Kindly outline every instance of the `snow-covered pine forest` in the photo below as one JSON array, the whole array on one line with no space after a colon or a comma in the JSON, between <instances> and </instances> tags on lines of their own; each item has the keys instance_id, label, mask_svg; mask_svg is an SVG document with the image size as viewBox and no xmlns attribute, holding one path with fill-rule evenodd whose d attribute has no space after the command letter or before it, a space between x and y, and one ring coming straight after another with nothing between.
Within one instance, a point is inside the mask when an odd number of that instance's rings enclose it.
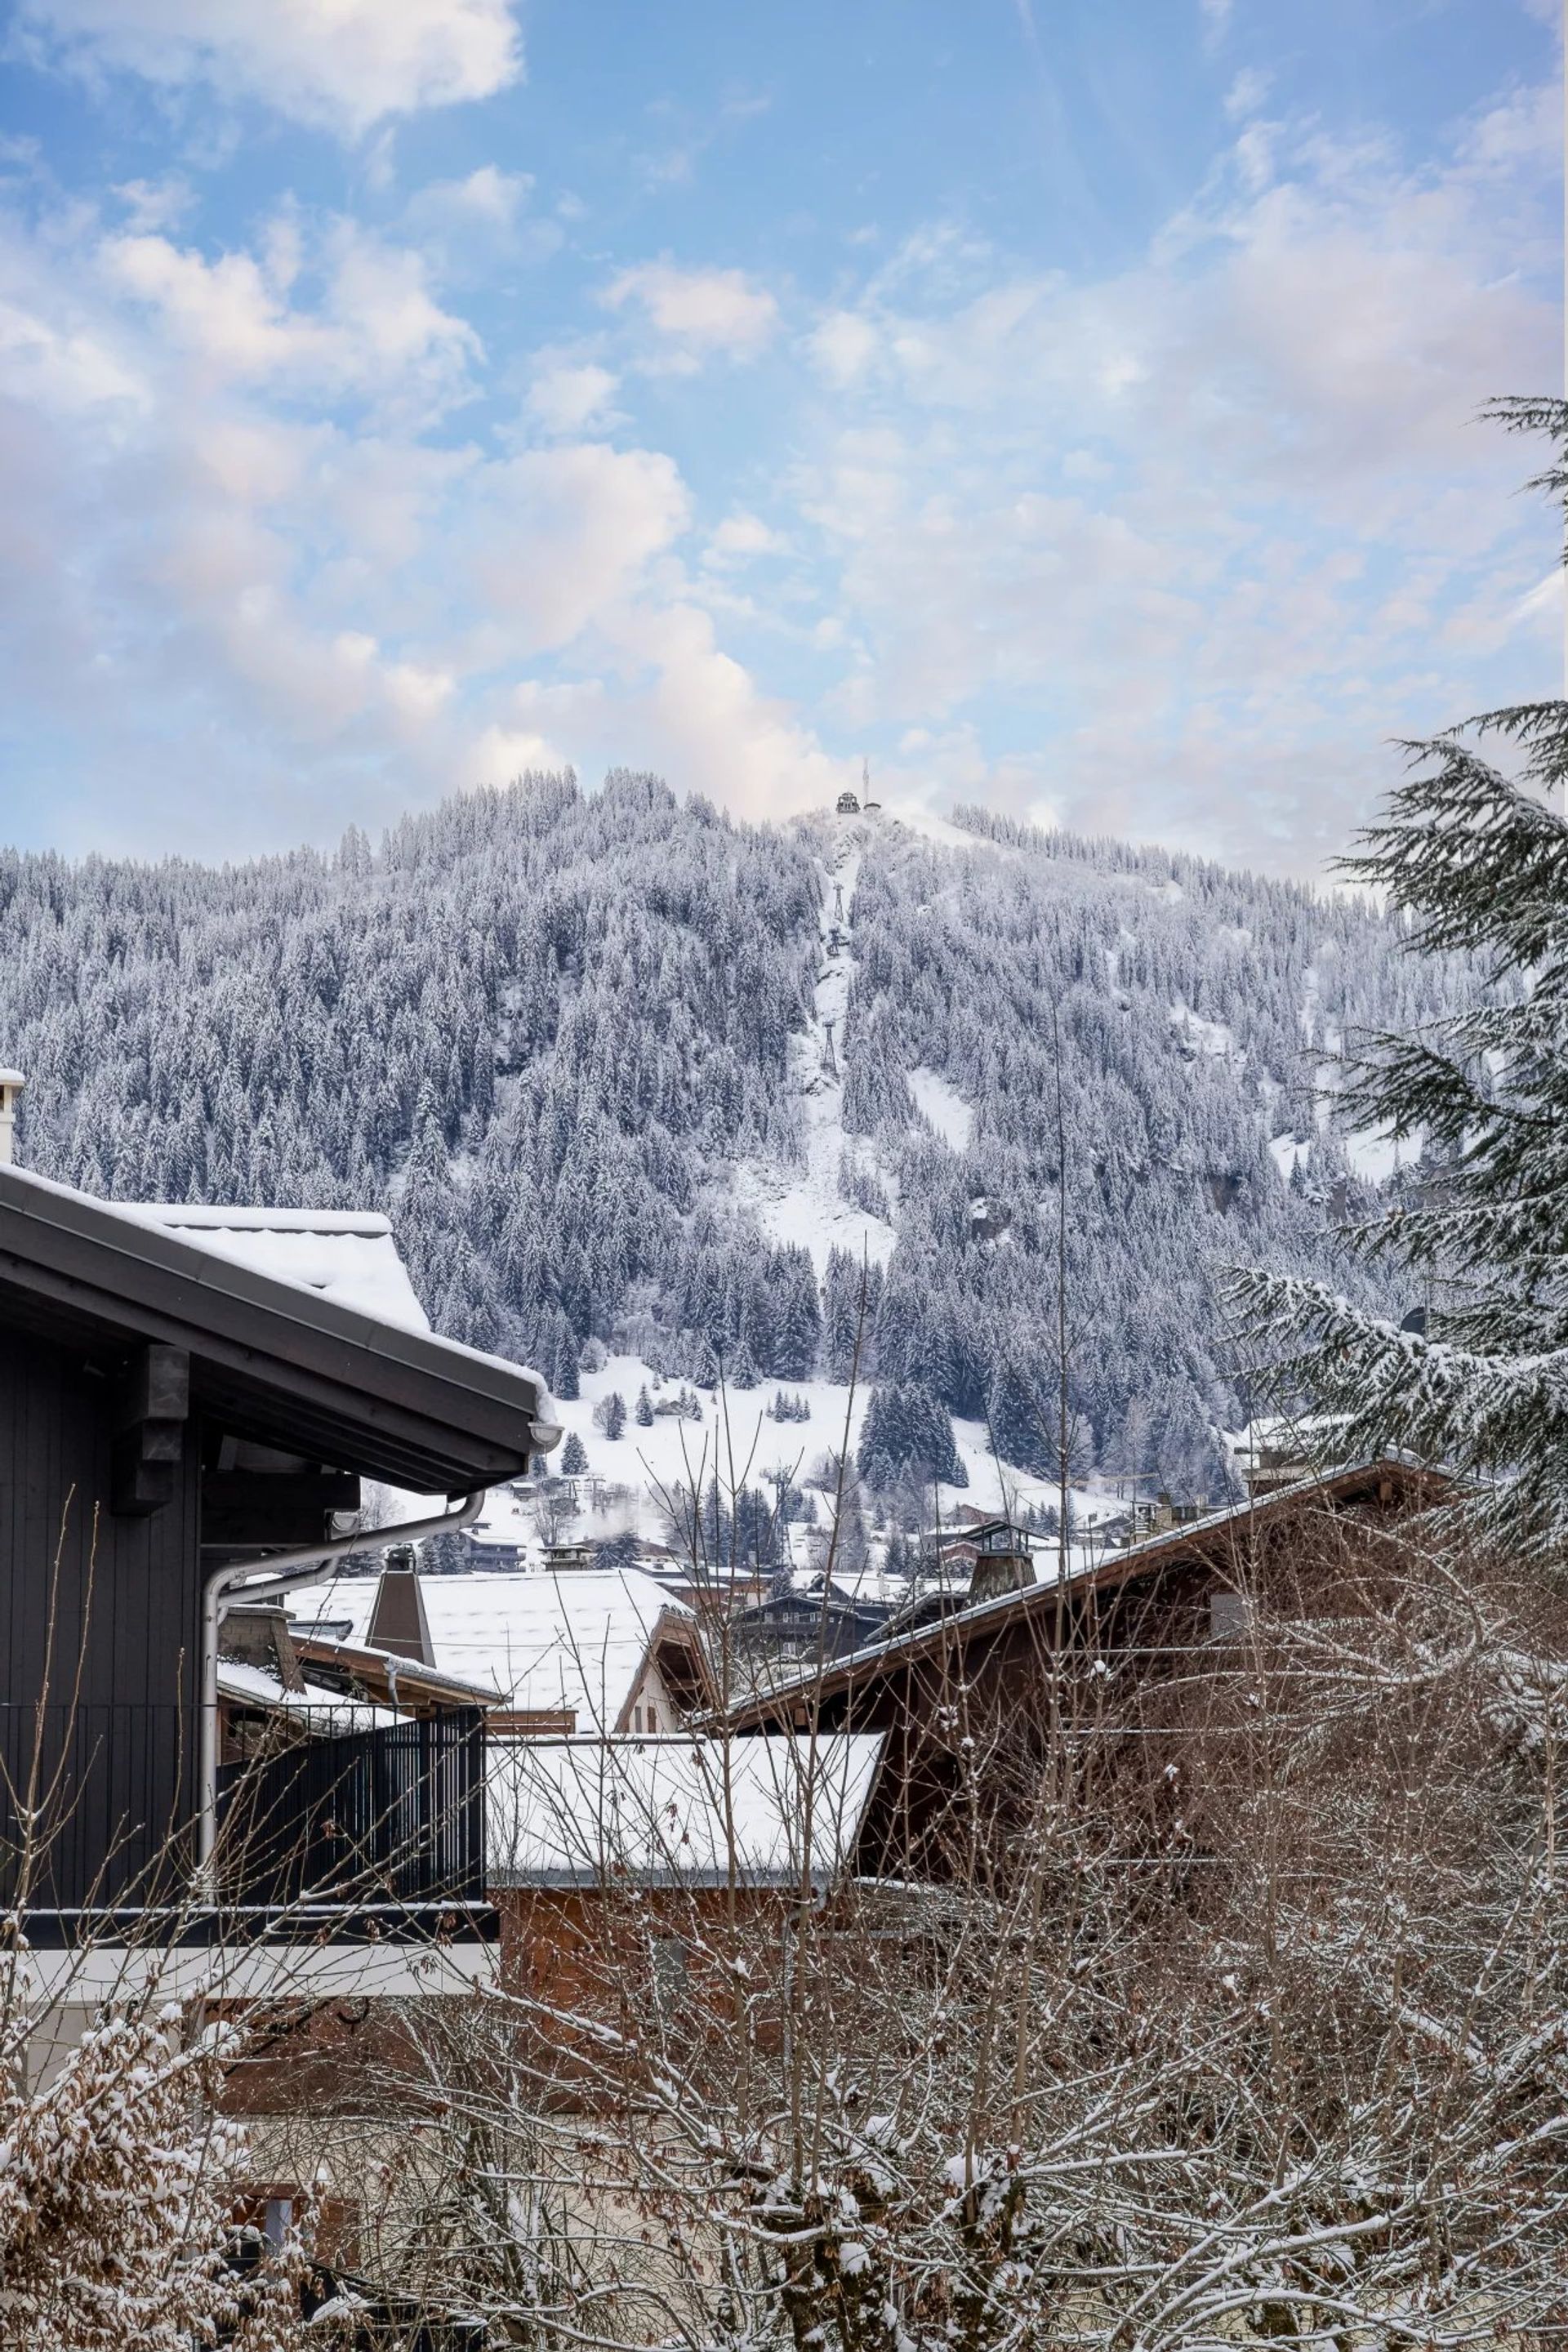
<instances>
[{"instance_id":1,"label":"snow-covered pine forest","mask_svg":"<svg viewBox=\"0 0 1568 2352\"><path fill-rule=\"evenodd\" d=\"M353 830L338 848L224 867L0 854L0 1048L29 1074L19 1150L31 1167L112 1197L385 1207L437 1328L534 1362L569 1400L590 1339L670 1378L744 1385L847 1375L866 1284L862 1376L877 1385L873 1484L919 1463L940 1470L947 1415L989 1422L1005 1460L1045 1469L1055 1382L1058 1158L1054 1033L1060 1040L1074 1472L1152 1470L1175 1492L1215 1491L1215 1431L1246 1418L1214 1286L1225 1260L1261 1261L1366 1286L1335 1253L1328 1227L1400 1171L1392 1145L1339 1134L1322 1102L1341 1036L1363 1024L1400 1028L1457 1007L1474 985L1465 966L1402 953L1394 924L1364 905L1113 842L1026 832L972 810L949 824L889 812L748 828L644 775L619 772L588 793L570 776L539 776L403 821L376 848Z\"/></svg>"}]
</instances>

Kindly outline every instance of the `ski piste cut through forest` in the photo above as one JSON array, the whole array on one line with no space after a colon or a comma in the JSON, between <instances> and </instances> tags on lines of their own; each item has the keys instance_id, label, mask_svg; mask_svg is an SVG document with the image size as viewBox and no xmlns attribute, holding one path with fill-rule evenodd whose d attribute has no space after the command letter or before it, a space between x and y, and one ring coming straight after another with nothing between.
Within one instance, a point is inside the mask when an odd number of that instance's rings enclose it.
<instances>
[{"instance_id":1,"label":"ski piste cut through forest","mask_svg":"<svg viewBox=\"0 0 1568 2352\"><path fill-rule=\"evenodd\" d=\"M587 793L572 775L539 775L405 819L375 849L355 830L337 848L225 866L0 855L0 1039L27 1074L20 1154L30 1168L111 1198L384 1209L437 1330L533 1363L567 1400L591 1339L674 1379L738 1387L848 1377L860 1326L871 1485L948 1466L952 1414L987 1422L1006 1463L1055 1474L1057 1150L1053 1006L1067 1129L1067 1299L1075 1476L1142 1471L1181 1496L1225 1491L1219 1437L1250 1410L1217 1290L1227 1262L1331 1278L1351 1298L1403 1311L1386 1276L1347 1260L1331 1231L1416 1174L1386 1140L1337 1131L1333 1055L1358 1029L1407 1028L1472 1003L1482 984L1470 959L1407 953L1398 921L1366 904L1160 851L1028 829L972 809L950 824L890 811L751 827L644 774L617 772Z\"/></svg>"}]
</instances>

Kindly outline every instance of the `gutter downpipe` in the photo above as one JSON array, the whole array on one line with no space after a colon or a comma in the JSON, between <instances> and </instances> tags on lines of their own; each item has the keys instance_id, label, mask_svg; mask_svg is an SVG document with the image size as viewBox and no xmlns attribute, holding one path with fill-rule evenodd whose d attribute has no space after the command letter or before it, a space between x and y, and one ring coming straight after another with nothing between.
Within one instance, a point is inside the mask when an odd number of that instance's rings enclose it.
<instances>
[{"instance_id":1,"label":"gutter downpipe","mask_svg":"<svg viewBox=\"0 0 1568 2352\"><path fill-rule=\"evenodd\" d=\"M202 1602L199 1712L197 1890L203 1898L211 1900L217 1826L218 1638L222 1618L234 1602L255 1599L268 1600L318 1580L323 1568L353 1554L468 1526L479 1517L489 1490L483 1487L464 1496L453 1511L375 1530L364 1530L261 1560L234 1563L213 1571L204 1581Z\"/></svg>"}]
</instances>

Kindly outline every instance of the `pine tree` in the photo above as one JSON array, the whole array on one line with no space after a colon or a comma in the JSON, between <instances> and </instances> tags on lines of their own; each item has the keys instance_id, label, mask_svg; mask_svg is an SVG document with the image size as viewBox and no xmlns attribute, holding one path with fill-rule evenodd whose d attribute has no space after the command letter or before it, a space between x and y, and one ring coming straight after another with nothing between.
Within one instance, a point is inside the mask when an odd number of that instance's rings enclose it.
<instances>
[{"instance_id":1,"label":"pine tree","mask_svg":"<svg viewBox=\"0 0 1568 2352\"><path fill-rule=\"evenodd\" d=\"M594 1408L594 1423L610 1441L617 1441L624 1433L626 1420L626 1410L624 1399L618 1391L612 1391Z\"/></svg>"},{"instance_id":2,"label":"pine tree","mask_svg":"<svg viewBox=\"0 0 1568 2352\"><path fill-rule=\"evenodd\" d=\"M559 1464L561 1474L568 1477L584 1475L588 1469L588 1458L581 1437L576 1430L569 1431L563 1444Z\"/></svg>"},{"instance_id":3,"label":"pine tree","mask_svg":"<svg viewBox=\"0 0 1568 2352\"><path fill-rule=\"evenodd\" d=\"M994 1380L988 1401L988 1423L995 1454L1017 1467L1045 1475L1056 1467L1047 1443L1043 1405L1037 1392L1011 1363L1004 1363Z\"/></svg>"},{"instance_id":4,"label":"pine tree","mask_svg":"<svg viewBox=\"0 0 1568 2352\"><path fill-rule=\"evenodd\" d=\"M795 1381L808 1377L816 1358L820 1330L820 1316L816 1280L808 1253L799 1247L783 1253L784 1293L777 1318L772 1367L776 1377Z\"/></svg>"},{"instance_id":5,"label":"pine tree","mask_svg":"<svg viewBox=\"0 0 1568 2352\"><path fill-rule=\"evenodd\" d=\"M653 1425L654 1414L647 1389L645 1383L639 1390L635 1410L635 1420L639 1427L647 1428Z\"/></svg>"},{"instance_id":6,"label":"pine tree","mask_svg":"<svg viewBox=\"0 0 1568 2352\"><path fill-rule=\"evenodd\" d=\"M1392 1263L1427 1295L1422 1330L1366 1312L1321 1281L1252 1269L1236 1275L1232 1290L1260 1339L1287 1328L1293 1350L1276 1372L1304 1386L1318 1407L1342 1417L1336 1447L1356 1456L1397 1444L1479 1481L1475 1515L1539 1558L1568 1548L1568 823L1553 805L1568 782L1568 702L1554 699L1489 712L1439 738L1409 745L1411 773L1347 866L1357 879L1383 889L1408 920L1410 949L1434 955L1460 949L1486 959L1493 988L1479 1003L1404 1034L1374 1033L1359 1045L1341 1102L1357 1127L1385 1120L1397 1139L1425 1138L1429 1173L1417 1192L1347 1235L1367 1261ZM1497 404L1504 425L1550 435L1555 458L1532 487L1568 492L1568 403L1542 399ZM1489 738L1515 755L1517 778L1480 755Z\"/></svg>"},{"instance_id":7,"label":"pine tree","mask_svg":"<svg viewBox=\"0 0 1568 2352\"><path fill-rule=\"evenodd\" d=\"M473 1553L464 1536L458 1532L444 1529L425 1539L419 1546L418 1563L421 1573L431 1575L449 1575L465 1573L474 1563Z\"/></svg>"}]
</instances>

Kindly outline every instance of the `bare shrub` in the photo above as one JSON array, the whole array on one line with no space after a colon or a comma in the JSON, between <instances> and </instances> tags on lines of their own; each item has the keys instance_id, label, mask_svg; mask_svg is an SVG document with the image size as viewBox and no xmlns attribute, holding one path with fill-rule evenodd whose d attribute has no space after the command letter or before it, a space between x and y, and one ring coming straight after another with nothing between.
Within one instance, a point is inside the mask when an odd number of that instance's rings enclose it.
<instances>
[{"instance_id":1,"label":"bare shrub","mask_svg":"<svg viewBox=\"0 0 1568 2352\"><path fill-rule=\"evenodd\" d=\"M420 2152L404 2253L430 2298L483 2310L500 2343L789 2345L796 2352L1079 2344L1103 2352L1270 2341L1448 2347L1512 2334L1542 2343L1568 2322L1568 2043L1558 1777L1567 1673L1563 1605L1422 1528L1344 1531L1323 1514L1286 1555L1237 1553L1237 1603L1213 1635L1207 1601L1168 1594L1114 1644L1079 1611L1003 1705L960 1683L950 1693L940 1807L922 1832L926 1878L861 1880L841 1864L826 1732L799 1736L788 1867L763 1885L721 1802L717 1866L685 1872L622 1799L592 1825L593 1868L516 1895L507 1970L473 2004L410 2006L400 2062L366 2088L384 2117L418 2116Z\"/></svg>"}]
</instances>

